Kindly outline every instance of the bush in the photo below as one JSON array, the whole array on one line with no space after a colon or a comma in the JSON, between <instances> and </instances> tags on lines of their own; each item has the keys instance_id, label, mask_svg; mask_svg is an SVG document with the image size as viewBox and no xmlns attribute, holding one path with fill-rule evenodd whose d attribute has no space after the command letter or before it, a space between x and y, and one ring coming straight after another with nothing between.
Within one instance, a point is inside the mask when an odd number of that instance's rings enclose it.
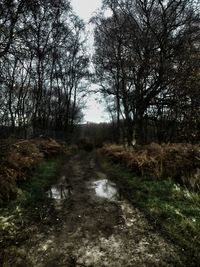
<instances>
[{"instance_id":1,"label":"bush","mask_svg":"<svg viewBox=\"0 0 200 267\"><path fill-rule=\"evenodd\" d=\"M52 155L56 155L60 154L64 152L64 147L51 138L47 140L22 140L10 145L10 149L4 157L4 161L0 164L0 202L7 201L15 195L17 190L16 186L19 182L27 180L28 176L28 173L41 163L45 157L48 157Z\"/></svg>"}]
</instances>

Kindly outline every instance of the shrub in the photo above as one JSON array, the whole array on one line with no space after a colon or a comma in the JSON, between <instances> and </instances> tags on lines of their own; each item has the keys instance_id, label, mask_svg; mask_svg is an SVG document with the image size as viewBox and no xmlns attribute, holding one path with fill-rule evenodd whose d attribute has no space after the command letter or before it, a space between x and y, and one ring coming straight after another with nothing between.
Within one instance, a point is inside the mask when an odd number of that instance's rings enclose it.
<instances>
[{"instance_id":1,"label":"shrub","mask_svg":"<svg viewBox=\"0 0 200 267\"><path fill-rule=\"evenodd\" d=\"M16 186L18 182L25 181L29 177L28 173L41 163L43 161L44 157L48 157L52 155L56 155L60 154L64 152L64 147L51 138L47 140L22 140L10 145L10 149L4 157L4 161L0 164L0 202L6 201L16 194L16 190L17 190Z\"/></svg>"}]
</instances>

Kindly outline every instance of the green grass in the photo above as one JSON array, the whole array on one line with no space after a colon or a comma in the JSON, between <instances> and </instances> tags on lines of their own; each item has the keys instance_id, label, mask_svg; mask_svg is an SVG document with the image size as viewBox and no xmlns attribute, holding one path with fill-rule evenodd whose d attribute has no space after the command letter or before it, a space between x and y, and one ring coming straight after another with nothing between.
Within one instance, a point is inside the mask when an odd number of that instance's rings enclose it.
<instances>
[{"instance_id":1,"label":"green grass","mask_svg":"<svg viewBox=\"0 0 200 267\"><path fill-rule=\"evenodd\" d=\"M48 231L50 224L54 224L57 217L54 210L52 200L48 198L47 192L51 185L55 184L58 177L61 165L64 159L63 157L58 157L56 158L47 160L40 165L33 173L29 175L29 180L20 185L17 190L17 198L14 200L9 202L8 205L0 209L0 238L1 242L0 259L4 260L2 261L7 263L6 253L12 251L13 249L17 251L17 247L25 242L31 238L31 231L29 233L29 229L32 224L43 229L43 231ZM1 260L0 261L1 266Z\"/></svg>"},{"instance_id":2,"label":"green grass","mask_svg":"<svg viewBox=\"0 0 200 267\"><path fill-rule=\"evenodd\" d=\"M28 182L25 182L18 187L17 192L17 198L9 203L8 205L0 209L0 237L2 234L7 241L12 240L13 236L17 236L20 229L29 224L33 222L34 220L38 222L42 221L45 215L50 207L51 201L48 197L47 192L51 185L56 183L56 181L60 167L63 161L63 157L56 157L58 158L48 160L42 163L32 175L30 173L30 178Z\"/></svg>"},{"instance_id":3,"label":"green grass","mask_svg":"<svg viewBox=\"0 0 200 267\"><path fill-rule=\"evenodd\" d=\"M29 203L27 204L33 203L44 200L47 197L46 192L50 187L50 186L56 182L56 174L58 173L62 160L60 157L59 158L53 159L48 160L41 164L33 175L30 179L29 182L24 183L19 189L18 192L18 196L17 201L20 202Z\"/></svg>"},{"instance_id":4,"label":"green grass","mask_svg":"<svg viewBox=\"0 0 200 267\"><path fill-rule=\"evenodd\" d=\"M114 164L109 161L103 156L99 154L99 159L104 170L109 176L112 179L116 182L123 195L124 195L136 206L143 211L152 223L168 238L173 242L180 246L181 249L187 257L190 265L188 266L199 266L200 258L200 194L192 192L169 179L160 181L151 179L147 177L139 177L135 174L122 166Z\"/></svg>"}]
</instances>

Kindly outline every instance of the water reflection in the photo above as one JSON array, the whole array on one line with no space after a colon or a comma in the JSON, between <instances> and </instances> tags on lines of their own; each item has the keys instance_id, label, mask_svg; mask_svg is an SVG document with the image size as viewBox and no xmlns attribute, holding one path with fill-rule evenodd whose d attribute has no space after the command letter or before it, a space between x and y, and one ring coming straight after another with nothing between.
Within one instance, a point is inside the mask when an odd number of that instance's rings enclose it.
<instances>
[{"instance_id":1,"label":"water reflection","mask_svg":"<svg viewBox=\"0 0 200 267\"><path fill-rule=\"evenodd\" d=\"M117 200L119 197L118 191L115 184L110 181L106 179L103 179L93 182L93 186L95 190L96 195L99 197L106 198L110 200Z\"/></svg>"},{"instance_id":2,"label":"water reflection","mask_svg":"<svg viewBox=\"0 0 200 267\"><path fill-rule=\"evenodd\" d=\"M53 199L62 200L60 199L65 199L70 196L72 192L71 192L70 188L68 188L63 186L57 185L59 186L52 186L48 192L48 197Z\"/></svg>"}]
</instances>

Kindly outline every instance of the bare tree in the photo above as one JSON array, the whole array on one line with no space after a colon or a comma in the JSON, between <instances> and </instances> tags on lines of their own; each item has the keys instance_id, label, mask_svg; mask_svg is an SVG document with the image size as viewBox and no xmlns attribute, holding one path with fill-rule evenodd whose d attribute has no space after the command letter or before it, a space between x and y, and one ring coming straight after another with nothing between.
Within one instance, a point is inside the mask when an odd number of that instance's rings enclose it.
<instances>
[{"instance_id":1,"label":"bare tree","mask_svg":"<svg viewBox=\"0 0 200 267\"><path fill-rule=\"evenodd\" d=\"M150 111L155 107L155 103L164 96L168 96L174 85L180 81L180 73L175 70L178 64L180 52L178 46L182 40L183 35L187 32L186 36L192 41L188 47L182 46L182 53L186 52L187 57L184 59L188 61L191 54L186 51L194 45L194 41L190 38L199 32L197 27L191 27L198 23L198 14L189 0L183 0L175 1L169 0L164 2L159 0L151 0L145 1L141 0L135 1L124 0L112 1L108 0L104 2L104 8L109 8L112 12L112 16L108 18L101 17L96 19L96 36L95 40L96 50L95 61L97 68L97 77L104 81L104 92L111 93L120 98L120 109L125 119L125 131L129 145L135 132L137 140L142 143L146 141L144 124L147 120L143 118L148 117ZM116 83L118 90L110 90L110 88L116 88ZM193 30L188 31L189 28Z\"/></svg>"},{"instance_id":2,"label":"bare tree","mask_svg":"<svg viewBox=\"0 0 200 267\"><path fill-rule=\"evenodd\" d=\"M2 55L0 59L1 94L4 100L0 104L0 114L1 124L12 127L13 133L15 129L23 128L24 134L26 134L26 128L32 125L35 136L39 133L49 134L53 132L60 131L65 135L72 129L74 124L81 116L79 97L86 89L84 85L88 74L88 58L84 48L85 43L84 34L84 24L78 17L74 15L71 7L68 1L60 0L57 1L49 0L25 1L22 8L18 7L19 2L17 0L12 10L20 10L14 26L14 37L13 42L9 42L9 49L6 48L6 41L9 37L10 33L5 31L4 42L2 42ZM3 18L10 20L9 14L5 13Z\"/></svg>"},{"instance_id":3,"label":"bare tree","mask_svg":"<svg viewBox=\"0 0 200 267\"><path fill-rule=\"evenodd\" d=\"M1 20L0 25L1 32L0 39L0 58L2 57L8 52L13 41L14 35L16 31L16 25L23 11L23 9L25 1L23 0L18 1L10 0L12 1L1 0L0 3L0 16Z\"/></svg>"}]
</instances>

